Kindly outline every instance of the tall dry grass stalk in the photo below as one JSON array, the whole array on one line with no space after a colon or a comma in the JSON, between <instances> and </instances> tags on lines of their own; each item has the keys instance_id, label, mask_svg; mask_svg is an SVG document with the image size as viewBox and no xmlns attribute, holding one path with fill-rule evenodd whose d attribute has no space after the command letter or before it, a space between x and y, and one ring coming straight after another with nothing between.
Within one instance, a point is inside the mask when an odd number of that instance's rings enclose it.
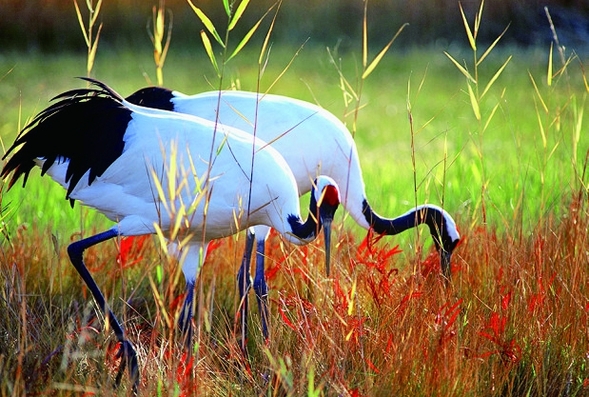
<instances>
[{"instance_id":1,"label":"tall dry grass stalk","mask_svg":"<svg viewBox=\"0 0 589 397\"><path fill-rule=\"evenodd\" d=\"M154 51L153 55L156 69L156 84L163 87L164 82L163 69L171 41L173 24L171 10L169 13L169 18L167 34L165 31L166 22L165 17L166 13L165 0L160 0L159 5L152 8L152 14L153 32L148 30L149 35L153 45Z\"/></svg>"},{"instance_id":2,"label":"tall dry grass stalk","mask_svg":"<svg viewBox=\"0 0 589 397\"><path fill-rule=\"evenodd\" d=\"M86 25L79 6L77 0L74 0L74 5L79 24L87 47L87 66L86 64L87 77L91 76L92 71L94 64L101 32L102 28L102 23L99 24L97 30L96 27L97 20L99 16L102 4L102 0L97 0L95 4L93 0L86 0L86 6L88 10L88 19Z\"/></svg>"}]
</instances>

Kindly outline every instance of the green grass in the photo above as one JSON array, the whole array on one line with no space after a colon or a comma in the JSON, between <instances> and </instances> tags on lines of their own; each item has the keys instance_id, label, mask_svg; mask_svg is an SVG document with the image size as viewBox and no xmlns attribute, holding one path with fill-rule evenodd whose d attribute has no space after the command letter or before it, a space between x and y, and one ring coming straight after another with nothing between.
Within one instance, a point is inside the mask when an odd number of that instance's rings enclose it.
<instances>
[{"instance_id":1,"label":"green grass","mask_svg":"<svg viewBox=\"0 0 589 397\"><path fill-rule=\"evenodd\" d=\"M488 113L505 87L505 94L485 134L481 136L465 90L464 78L439 50L421 50L390 54L366 81L355 136L362 163L368 196L377 210L386 215L399 213L417 202L443 203L453 214L464 215L467 221L475 218L481 199L482 171L477 152L482 151L488 186L486 195L489 205L487 221L497 225L514 221L513 216L528 230L539 215L578 184L575 173L580 170L589 141L589 137L582 133L574 146L574 113L583 109L586 94L578 61L573 61L569 68L569 82L559 81L552 87L546 87L547 52L539 51L504 51L514 55L513 59L486 98L482 111ZM9 72L0 83L0 98L5 105L0 130L6 146L19 130L19 111L22 123L47 105L49 99L58 93L81 84L72 77L85 74L83 57L11 54L0 57L0 73ZM353 115L346 115L337 75L325 50L309 48L302 51L289 70L274 88L273 92L317 102L351 125ZM102 52L97 56L94 75L126 95L147 84L143 73L154 75L150 54ZM187 93L194 93L213 88L207 81L216 81L212 69L202 52L171 51L165 69L166 85ZM226 74L242 89L255 90L257 83L256 54L245 52L229 64ZM288 62L295 49L274 49L261 83L262 90L270 86ZM541 92L548 97L549 114L542 116L547 132L547 147L543 148L534 102L535 93L528 72L534 76ZM407 111L407 98L411 101L415 135L415 177L418 185L415 193L411 160L411 134ZM51 220L65 219L52 211L62 212L67 205L53 205L52 200L63 196L60 189L51 190L46 203ZM506 57L499 52L492 54L480 73L490 78ZM343 72L353 82L357 73L353 54L342 54ZM4 198L28 205L19 195L27 194L15 189ZM31 188L34 193L39 179L31 178ZM457 59L468 58L457 53ZM45 182L40 191L47 190Z\"/></svg>"},{"instance_id":2,"label":"green grass","mask_svg":"<svg viewBox=\"0 0 589 397\"><path fill-rule=\"evenodd\" d=\"M256 314L250 344L251 359L248 366L240 359L233 320L236 311L235 276L241 259L243 236L224 239L208 258L200 278L198 356L187 372L181 367L181 350L175 347L173 325L163 320L174 312L182 287L175 264L167 263L152 241L131 254L141 262L127 267L114 261L119 249L111 242L87 252L87 261L117 314L125 313L125 324L138 348L143 369L142 389L148 395L210 394L221 395L312 395L316 389L319 395L580 395L588 391L587 335L589 280L586 273L588 237L587 177L584 172L589 139L582 131L577 140L575 130L587 106L581 59L574 59L550 87L546 83L548 49L497 48L478 69L482 81L487 81L511 54L513 59L480 104L484 121L498 101L498 109L484 134L473 113L464 77L440 50L433 49L389 53L364 84L355 138L361 158L368 197L378 213L393 216L425 201L442 205L457 219L464 240L453 257L454 275L452 287L444 289L435 254L428 255L429 237L413 233L380 241L372 253L358 250L365 232L338 214L334 246L334 278L323 277L321 242L302 248L289 246L275 236L270 239L268 265L272 319L272 341L261 346ZM31 392L69 395L72 389L108 394L114 371L110 332L106 332L86 299L89 295L68 262L65 247L73 240L108 227L108 222L90 210L70 207L61 188L35 173L24 190L17 187L2 195L4 229L11 238L2 243L0 345L1 395L18 394L28 386ZM0 133L6 147L26 120L47 106L50 97L81 84L72 77L85 75L85 56L12 53L0 55L0 101L3 105ZM305 48L271 91L316 102L352 125L352 115L347 116L337 74L324 49ZM98 51L93 75L125 95L146 84L145 73L155 80L152 53ZM202 51L175 50L172 45L164 69L165 85L190 94L215 87L216 76ZM253 91L257 85L256 53L246 49L226 67L226 84ZM297 49L275 47L261 82L262 90L271 85ZM361 69L354 53L339 54L344 75L353 82ZM528 74L533 75L548 112L542 108ZM471 60L471 53L451 48L453 58ZM405 254L387 256L397 243ZM542 119L546 144L542 140L538 120ZM410 101L412 126L406 109Z\"/></svg>"}]
</instances>

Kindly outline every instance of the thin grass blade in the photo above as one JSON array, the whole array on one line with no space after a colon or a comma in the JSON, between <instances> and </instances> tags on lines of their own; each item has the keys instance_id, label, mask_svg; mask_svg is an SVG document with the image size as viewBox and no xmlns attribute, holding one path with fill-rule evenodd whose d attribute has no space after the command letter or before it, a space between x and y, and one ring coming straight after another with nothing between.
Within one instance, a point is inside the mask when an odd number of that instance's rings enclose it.
<instances>
[{"instance_id":1,"label":"thin grass blade","mask_svg":"<svg viewBox=\"0 0 589 397\"><path fill-rule=\"evenodd\" d=\"M92 12L92 17L89 23L89 26L94 26L98 17L100 13L102 2L102 0L99 0L96 5L95 9Z\"/></svg>"},{"instance_id":2,"label":"thin grass blade","mask_svg":"<svg viewBox=\"0 0 589 397\"><path fill-rule=\"evenodd\" d=\"M478 11L475 17L474 34L473 34L475 39L477 37L481 22L482 18L483 11L484 5L484 0L482 0Z\"/></svg>"},{"instance_id":3,"label":"thin grass blade","mask_svg":"<svg viewBox=\"0 0 589 397\"><path fill-rule=\"evenodd\" d=\"M93 66L95 59L99 40L101 31L103 26L101 22L97 31L96 36L93 42L88 55L87 64L87 68L88 75L89 75L93 67Z\"/></svg>"},{"instance_id":4,"label":"thin grass blade","mask_svg":"<svg viewBox=\"0 0 589 397\"><path fill-rule=\"evenodd\" d=\"M511 54L499 69L493 76L489 81L486 86L481 95L481 98L485 97L484 96L492 86L502 73L505 68L512 58Z\"/></svg>"},{"instance_id":5,"label":"thin grass blade","mask_svg":"<svg viewBox=\"0 0 589 397\"><path fill-rule=\"evenodd\" d=\"M88 35L86 31L85 22L84 24L83 18L81 14L81 12L76 0L74 0L74 4L79 24L83 34L85 42L87 47L90 47L90 43Z\"/></svg>"},{"instance_id":6,"label":"thin grass blade","mask_svg":"<svg viewBox=\"0 0 589 397\"><path fill-rule=\"evenodd\" d=\"M362 79L366 79L377 66L388 50L399 35L404 28L409 24L405 23L399 29L395 35L380 52L365 70L362 75Z\"/></svg>"},{"instance_id":7,"label":"thin grass blade","mask_svg":"<svg viewBox=\"0 0 589 397\"><path fill-rule=\"evenodd\" d=\"M498 101L493 108L489 116L488 116L484 126L482 130L483 134L486 131L498 108L501 102L499 101ZM502 100L506 91L504 87L501 97Z\"/></svg>"},{"instance_id":8,"label":"thin grass blade","mask_svg":"<svg viewBox=\"0 0 589 397\"><path fill-rule=\"evenodd\" d=\"M231 31L236 25L239 20L243 14L248 5L250 0L243 0L239 5L237 8L235 13L231 19L231 20L228 27L228 31Z\"/></svg>"},{"instance_id":9,"label":"thin grass blade","mask_svg":"<svg viewBox=\"0 0 589 397\"><path fill-rule=\"evenodd\" d=\"M466 33L471 47L475 52L476 50L476 42L469 25L465 15L461 4L459 3L460 12L461 14Z\"/></svg>"},{"instance_id":10,"label":"thin grass blade","mask_svg":"<svg viewBox=\"0 0 589 397\"><path fill-rule=\"evenodd\" d=\"M229 0L223 0L222 3L227 16L230 17L231 13L231 10L229 4Z\"/></svg>"},{"instance_id":11,"label":"thin grass blade","mask_svg":"<svg viewBox=\"0 0 589 397\"><path fill-rule=\"evenodd\" d=\"M541 94L540 93L537 85L534 78L533 78L532 74L528 71L528 73L534 87L535 91L536 94L541 103L542 106L545 113L548 113L548 109L547 106L544 101Z\"/></svg>"},{"instance_id":12,"label":"thin grass blade","mask_svg":"<svg viewBox=\"0 0 589 397\"><path fill-rule=\"evenodd\" d=\"M226 47L225 43L222 40L212 22L201 9L194 5L191 0L187 0L189 4L197 16L201 21L206 28L219 44L224 48Z\"/></svg>"},{"instance_id":13,"label":"thin grass blade","mask_svg":"<svg viewBox=\"0 0 589 397\"><path fill-rule=\"evenodd\" d=\"M454 64L465 77L473 83L476 84L476 80L472 77L470 73L448 53L444 51L444 53Z\"/></svg>"},{"instance_id":14,"label":"thin grass blade","mask_svg":"<svg viewBox=\"0 0 589 397\"><path fill-rule=\"evenodd\" d=\"M479 59L476 64L477 66L481 64L484 60L490 53L495 47L496 45L499 41L504 35L509 27L509 24L503 31L494 41L487 49Z\"/></svg>"},{"instance_id":15,"label":"thin grass blade","mask_svg":"<svg viewBox=\"0 0 589 397\"><path fill-rule=\"evenodd\" d=\"M537 106L537 102L535 101L536 114L540 132L542 140L543 146L545 149L547 144L546 136L545 132L540 113Z\"/></svg>"},{"instance_id":16,"label":"thin grass blade","mask_svg":"<svg viewBox=\"0 0 589 397\"><path fill-rule=\"evenodd\" d=\"M215 55L214 54L211 43L205 31L203 30L202 29L200 33L202 42L208 57L217 74L219 75L219 70Z\"/></svg>"},{"instance_id":17,"label":"thin grass blade","mask_svg":"<svg viewBox=\"0 0 589 397\"><path fill-rule=\"evenodd\" d=\"M281 5L281 0L278 4L278 8L276 12L273 17L265 37L260 51L260 55L258 59L258 63L260 66L263 62L264 55L266 54L269 44L270 38L272 34L276 19ZM274 4L268 11L269 12L273 7L274 9Z\"/></svg>"},{"instance_id":18,"label":"thin grass blade","mask_svg":"<svg viewBox=\"0 0 589 397\"><path fill-rule=\"evenodd\" d=\"M480 121L481 117L479 105L478 101L470 84L467 84L468 88L468 92L471 104L471 106L477 120Z\"/></svg>"},{"instance_id":19,"label":"thin grass blade","mask_svg":"<svg viewBox=\"0 0 589 397\"><path fill-rule=\"evenodd\" d=\"M228 61L230 60L238 54L249 41L260 25L262 21L262 19L260 19L247 33L240 42L230 56L229 55Z\"/></svg>"},{"instance_id":20,"label":"thin grass blade","mask_svg":"<svg viewBox=\"0 0 589 397\"><path fill-rule=\"evenodd\" d=\"M547 85L550 86L552 85L553 75L553 43L551 43L550 48L548 61L547 80Z\"/></svg>"}]
</instances>

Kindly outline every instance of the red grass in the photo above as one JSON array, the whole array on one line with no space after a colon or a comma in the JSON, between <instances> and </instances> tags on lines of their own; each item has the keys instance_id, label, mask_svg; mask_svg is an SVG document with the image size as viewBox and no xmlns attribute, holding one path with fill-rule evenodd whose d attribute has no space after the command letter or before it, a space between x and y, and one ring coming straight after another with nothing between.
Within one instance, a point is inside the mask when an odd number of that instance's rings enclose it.
<instances>
[{"instance_id":1,"label":"red grass","mask_svg":"<svg viewBox=\"0 0 589 397\"><path fill-rule=\"evenodd\" d=\"M176 337L174 318L182 303L184 286L175 264L164 262L151 239L126 239L87 251L86 260L137 347L143 369L141 387L148 395L297 395L306 394L310 387L324 395L521 395L529 392L533 395L579 395L589 392L587 361L589 350L589 279L586 271L589 217L586 202L573 200L560 218L545 216L529 238L506 229L500 234L486 225L463 231L464 240L453 257L453 281L446 289L436 252L403 256L391 237L380 240L371 235L361 241L342 230L334 248L334 275L329 279L324 277L322 241L306 247L291 246L272 233L267 244L271 313L271 340L262 344L258 313L251 293L249 360L242 358L238 344L236 276L243 246L241 237L216 242L202 271L198 293L196 348L188 358ZM58 245L59 255L54 255L54 245L29 229L17 230L18 241L3 251L3 267L1 360L4 376L2 395L16 389L34 394L52 394L64 388L86 390L86 394L104 394L112 381L119 362L113 357L117 347L101 316L95 316L91 306L82 305L81 283L64 254L65 245ZM150 286L161 271L161 281Z\"/></svg>"}]
</instances>

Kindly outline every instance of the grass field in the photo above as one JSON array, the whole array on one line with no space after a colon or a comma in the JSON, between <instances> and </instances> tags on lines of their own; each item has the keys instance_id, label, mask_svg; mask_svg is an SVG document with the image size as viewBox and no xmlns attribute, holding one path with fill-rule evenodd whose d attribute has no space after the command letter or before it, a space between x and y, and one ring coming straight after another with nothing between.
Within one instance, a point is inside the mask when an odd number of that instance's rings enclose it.
<instances>
[{"instance_id":1,"label":"grass field","mask_svg":"<svg viewBox=\"0 0 589 397\"><path fill-rule=\"evenodd\" d=\"M271 91L319 103L346 122L354 132L362 163L368 196L378 213L393 216L423 201L444 206L456 219L464 239L453 257L453 282L447 289L439 275L439 264L425 230L364 245L365 232L339 212L336 222L332 279L324 277L321 241L304 248L289 246L273 235L267 248L271 309L271 341L260 345L258 313L252 313L253 333L249 340L250 360L246 363L240 355L234 321L237 306L235 275L242 255L243 235L215 243L200 278L196 357L186 366L174 334L173 318L184 287L176 265L164 258L154 241L137 239L105 244L88 252L85 259L116 312L122 314L131 338L138 347L142 369L142 392L146 395L381 395L454 396L587 395L589 391L589 214L586 171L589 143L584 116L587 92L585 60L574 56L563 70L556 51L550 86L547 77L549 49L496 48L476 69L477 85L471 82L480 116L475 113L465 77L439 48L398 52L392 49L362 86L361 109L354 121L353 104L346 108L338 74L325 49L304 48ZM64 251L71 241L106 228L110 224L99 215L78 206L71 211L61 188L35 173L24 188L2 193L3 238L0 274L0 395L125 395L128 385L115 392L110 387L116 370L113 337L96 311ZM0 55L0 102L3 106L0 135L6 147L28 119L47 106L50 97L81 84L72 77L85 75L86 56L12 53ZM151 52L99 51L93 75L125 95L155 79ZM164 70L165 86L189 93L218 88L216 77L203 52L171 49ZM226 67L224 88L234 85L247 90L268 89L298 49L276 47L259 83L255 50L243 52ZM355 86L360 66L355 53L336 55L344 76ZM473 74L472 53L457 48L446 50ZM484 88L511 54L511 61L483 97Z\"/></svg>"}]
</instances>

